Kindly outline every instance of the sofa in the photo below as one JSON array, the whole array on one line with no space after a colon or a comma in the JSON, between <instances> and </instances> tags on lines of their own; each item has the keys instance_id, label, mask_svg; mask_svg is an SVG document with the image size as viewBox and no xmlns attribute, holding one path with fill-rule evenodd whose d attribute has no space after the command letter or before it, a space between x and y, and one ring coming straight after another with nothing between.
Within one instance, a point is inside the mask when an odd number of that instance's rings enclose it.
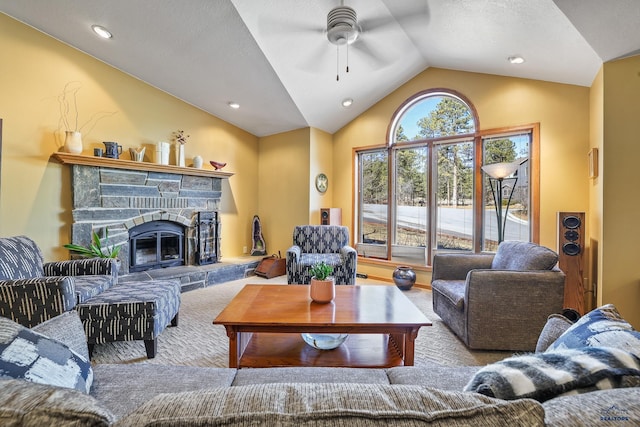
<instances>
[{"instance_id":1,"label":"sofa","mask_svg":"<svg viewBox=\"0 0 640 427\"><path fill-rule=\"evenodd\" d=\"M504 241L499 246L495 254L439 253L434 256L431 286L433 293L433 310L454 333L471 349L525 351L533 351L540 332L550 314L561 312L563 308L565 275L558 267L558 254L550 249L530 242Z\"/></svg>"},{"instance_id":2,"label":"sofa","mask_svg":"<svg viewBox=\"0 0 640 427\"><path fill-rule=\"evenodd\" d=\"M423 366L380 369L324 368L319 367L240 369L134 364L98 364L88 369L86 340L76 311L70 311L29 329L10 320L0 318L0 354L3 358L0 372L0 420L0 425L111 426L242 426L246 425L323 426L347 425L354 426L398 425L465 426L491 425L500 426L568 426L637 425L640 421L639 361L635 355L628 360L636 368L618 369L612 376L599 378L601 390L581 384L581 389L568 390L566 377L559 383L565 394L534 396L526 385L508 388L507 394L517 392L526 397L492 397L511 380L501 378L500 363L479 367L450 367L434 364ZM550 355L554 358L583 338L570 332L587 330L592 323L572 323L558 314L550 317L540 336L538 352L531 355ZM611 347L624 340L620 349L634 350L637 333L620 318L620 323L630 339L620 339L620 329L608 338L596 337ZM21 343L19 361L36 360L28 368L18 362L16 377L10 378L12 358L6 356L17 341ZM38 360L52 357L45 365L51 378L30 374L33 365L37 371ZM499 376L498 387L490 386L491 394L475 383L479 380L485 387ZM603 312L617 321L616 311ZM62 369L67 375L55 375L56 369ZM555 353L548 353L553 345Z\"/></svg>"}]
</instances>

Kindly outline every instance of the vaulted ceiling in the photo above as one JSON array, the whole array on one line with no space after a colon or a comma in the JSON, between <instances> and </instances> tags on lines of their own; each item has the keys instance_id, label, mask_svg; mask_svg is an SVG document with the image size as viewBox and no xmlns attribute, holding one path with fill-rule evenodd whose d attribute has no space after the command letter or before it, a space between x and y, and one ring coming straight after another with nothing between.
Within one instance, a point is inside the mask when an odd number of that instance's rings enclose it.
<instances>
[{"instance_id":1,"label":"vaulted ceiling","mask_svg":"<svg viewBox=\"0 0 640 427\"><path fill-rule=\"evenodd\" d=\"M433 67L519 77L584 86L590 86L603 62L640 52L640 0L344 0L344 4L355 9L362 31L357 40L347 48L330 44L326 37L327 13L342 2L335 0L20 0L0 0L0 11L257 136L263 136L309 126L333 133L408 80L429 67ZM104 25L114 36L108 40L100 39L90 30L93 24ZM520 54L526 61L518 65L511 64L506 58ZM344 108L340 103L348 97L354 100L350 108ZM229 101L241 104L239 109L229 109Z\"/></svg>"}]
</instances>

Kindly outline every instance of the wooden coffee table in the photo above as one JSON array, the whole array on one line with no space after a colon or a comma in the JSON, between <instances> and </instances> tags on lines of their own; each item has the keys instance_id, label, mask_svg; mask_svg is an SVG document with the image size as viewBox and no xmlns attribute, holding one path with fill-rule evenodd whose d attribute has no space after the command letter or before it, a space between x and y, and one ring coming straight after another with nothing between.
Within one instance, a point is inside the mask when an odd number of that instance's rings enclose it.
<instances>
[{"instance_id":1,"label":"wooden coffee table","mask_svg":"<svg viewBox=\"0 0 640 427\"><path fill-rule=\"evenodd\" d=\"M229 342L229 367L315 366L379 368L414 364L414 343L421 326L432 326L431 322L397 287L380 285L350 286L346 285L336 286L336 299L328 304L317 304L309 298L309 285L246 285L212 323L225 326ZM302 332L329 333L346 333L350 335L340 347L332 350L318 350L306 344L301 337Z\"/></svg>"}]
</instances>

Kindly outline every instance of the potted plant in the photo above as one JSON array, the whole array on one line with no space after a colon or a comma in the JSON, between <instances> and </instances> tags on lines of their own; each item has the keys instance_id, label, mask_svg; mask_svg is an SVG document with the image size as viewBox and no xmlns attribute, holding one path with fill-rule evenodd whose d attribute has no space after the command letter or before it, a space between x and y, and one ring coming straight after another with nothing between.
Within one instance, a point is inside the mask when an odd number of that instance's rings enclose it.
<instances>
[{"instance_id":1,"label":"potted plant","mask_svg":"<svg viewBox=\"0 0 640 427\"><path fill-rule=\"evenodd\" d=\"M310 286L310 295L313 301L320 303L329 303L335 298L335 280L331 275L333 272L333 267L323 261L313 265L310 270L311 277Z\"/></svg>"},{"instance_id":2,"label":"potted plant","mask_svg":"<svg viewBox=\"0 0 640 427\"><path fill-rule=\"evenodd\" d=\"M63 246L76 254L88 258L112 258L117 260L118 255L121 249L122 245L116 245L112 247L108 247L108 230L105 228L105 243L103 247L100 238L96 232L92 232L92 240L90 245L84 246L73 244L66 244Z\"/></svg>"}]
</instances>

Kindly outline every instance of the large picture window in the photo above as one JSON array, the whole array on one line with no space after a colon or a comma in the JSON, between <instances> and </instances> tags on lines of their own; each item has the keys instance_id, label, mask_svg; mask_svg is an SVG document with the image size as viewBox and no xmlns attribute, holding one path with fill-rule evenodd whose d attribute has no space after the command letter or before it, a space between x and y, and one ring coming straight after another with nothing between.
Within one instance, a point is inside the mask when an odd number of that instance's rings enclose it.
<instances>
[{"instance_id":1,"label":"large picture window","mask_svg":"<svg viewBox=\"0 0 640 427\"><path fill-rule=\"evenodd\" d=\"M537 124L492 130L481 130L475 109L463 96L452 91L437 90L419 93L402 104L391 120L386 146L356 148L356 213L355 217L356 245L360 256L416 265L430 265L435 251L495 251L500 239L509 240L535 241L537 237L537 179L531 179L531 170L537 171ZM514 164L511 174L500 180L501 197L496 199L497 183L482 170L482 166L497 163ZM502 234L498 234L498 213L502 215ZM500 202L502 209L497 209L496 200Z\"/></svg>"}]
</instances>

